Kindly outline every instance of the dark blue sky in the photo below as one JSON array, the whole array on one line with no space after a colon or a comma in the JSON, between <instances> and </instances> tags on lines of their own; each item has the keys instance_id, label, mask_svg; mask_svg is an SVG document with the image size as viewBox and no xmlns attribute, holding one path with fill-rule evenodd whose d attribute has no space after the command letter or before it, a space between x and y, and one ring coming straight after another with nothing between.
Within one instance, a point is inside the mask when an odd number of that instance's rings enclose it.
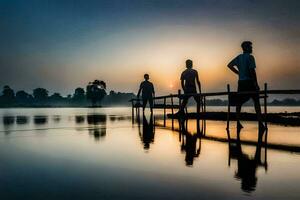
<instances>
[{"instance_id":1,"label":"dark blue sky","mask_svg":"<svg viewBox=\"0 0 300 200\"><path fill-rule=\"evenodd\" d=\"M110 89L125 91L135 91L144 71L152 73L152 79L163 92L168 92L178 85L178 78L184 59L191 56L195 60L197 65L204 67L202 74L210 76L218 71L225 76L222 81L213 78L205 79L203 85L208 90L218 90L223 88L225 82L234 82L234 78L223 69L229 59L240 51L238 45L244 39L249 39L257 43L257 57L262 69L260 73L261 77L276 87L293 87L299 79L299 40L300 2L295 0L286 1L272 0L200 0L196 1L170 0L157 1L151 0L109 0L105 1L25 0L20 1L8 0L0 0L0 86L7 84L16 89L24 89L29 91L38 86L45 87L52 91L58 91L64 94L71 93L74 88L78 86L85 87L86 83L96 78L106 80ZM219 63L207 57L218 57ZM282 80L281 84L277 83L278 78ZM173 73L167 74L174 67ZM161 75L170 77L163 79ZM158 72L161 68L166 69Z\"/></svg>"}]
</instances>

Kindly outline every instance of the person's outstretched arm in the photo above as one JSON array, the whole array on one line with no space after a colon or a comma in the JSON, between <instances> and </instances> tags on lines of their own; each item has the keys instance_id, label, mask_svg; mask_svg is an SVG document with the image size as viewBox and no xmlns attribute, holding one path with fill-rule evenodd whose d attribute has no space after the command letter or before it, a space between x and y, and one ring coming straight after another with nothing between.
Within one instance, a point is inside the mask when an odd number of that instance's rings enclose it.
<instances>
[{"instance_id":1,"label":"person's outstretched arm","mask_svg":"<svg viewBox=\"0 0 300 200\"><path fill-rule=\"evenodd\" d=\"M199 90L199 93L201 93L201 84L199 80L198 72L197 71L196 78L196 82L198 86Z\"/></svg>"},{"instance_id":2,"label":"person's outstretched arm","mask_svg":"<svg viewBox=\"0 0 300 200\"><path fill-rule=\"evenodd\" d=\"M227 66L231 71L238 75L239 73L239 72L235 66L236 66L236 58L232 60Z\"/></svg>"}]
</instances>

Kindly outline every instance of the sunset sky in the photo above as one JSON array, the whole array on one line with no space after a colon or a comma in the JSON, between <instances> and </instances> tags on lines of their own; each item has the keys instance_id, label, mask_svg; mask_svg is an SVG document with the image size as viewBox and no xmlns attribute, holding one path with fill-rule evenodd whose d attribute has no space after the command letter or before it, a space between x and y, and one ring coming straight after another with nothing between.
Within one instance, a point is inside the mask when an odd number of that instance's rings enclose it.
<instances>
[{"instance_id":1,"label":"sunset sky","mask_svg":"<svg viewBox=\"0 0 300 200\"><path fill-rule=\"evenodd\" d=\"M267 81L272 89L299 89L300 75L300 1L296 0L192 0L111 0L95 1L79 0L75 1L57 0L0 0L0 88L7 84L16 90L22 89L30 92L37 87L47 88L51 93L56 91L65 95L73 93L76 87L85 87L88 82L98 78L107 82L108 90L127 92L136 92L145 72L149 74L158 94L173 93L179 89L179 80L181 71L185 69L185 60L189 58L193 60L195 68L199 71L203 91L224 91L228 82L235 86L237 77L227 69L226 65L233 58L241 52L240 43L244 40L252 40L257 66L258 79L261 85Z\"/></svg>"}]
</instances>

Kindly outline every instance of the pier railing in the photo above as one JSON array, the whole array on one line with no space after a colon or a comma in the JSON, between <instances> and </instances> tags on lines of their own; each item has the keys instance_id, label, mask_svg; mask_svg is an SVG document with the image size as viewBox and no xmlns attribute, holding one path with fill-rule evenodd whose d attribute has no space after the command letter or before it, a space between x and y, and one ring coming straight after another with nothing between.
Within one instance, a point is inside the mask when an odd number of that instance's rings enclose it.
<instances>
[{"instance_id":1,"label":"pier railing","mask_svg":"<svg viewBox=\"0 0 300 200\"><path fill-rule=\"evenodd\" d=\"M202 100L198 102L202 105L196 105L201 107L199 112L206 112L206 97L212 97L227 96L228 102L228 106L227 104L228 110L227 109L228 117L228 122L229 124L230 107L236 105L232 100L234 96L238 96L255 94L259 94L259 96L263 101L263 114L266 122L267 114L267 99L269 94L276 95L281 95L300 94L300 89L292 90L268 90L267 83L264 84L264 89L259 91L249 92L241 92L231 91L229 83L227 86L227 91L219 92L198 93L190 94L182 94L180 89L177 94L173 94L160 96L157 96L153 98L154 105L153 109L163 109L164 118L166 118L166 110L171 108L171 114L174 115L174 109L179 109L181 105L181 102L184 97L189 97L193 96L198 97ZM134 117L134 110L136 107L136 112L139 112L139 107L142 107L141 99L135 98L130 100L132 103L132 114ZM179 102L176 104L174 103L176 98ZM158 100L162 101L162 103L157 103Z\"/></svg>"}]
</instances>

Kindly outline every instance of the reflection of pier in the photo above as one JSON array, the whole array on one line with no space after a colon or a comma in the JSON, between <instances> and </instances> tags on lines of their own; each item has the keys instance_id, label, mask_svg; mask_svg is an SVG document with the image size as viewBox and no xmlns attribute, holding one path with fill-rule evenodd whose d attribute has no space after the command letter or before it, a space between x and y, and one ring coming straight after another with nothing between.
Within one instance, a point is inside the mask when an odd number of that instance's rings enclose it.
<instances>
[{"instance_id":1,"label":"reflection of pier","mask_svg":"<svg viewBox=\"0 0 300 200\"><path fill-rule=\"evenodd\" d=\"M183 97L188 96L196 96L202 99L201 105L196 105L201 107L199 112L190 113L186 113L184 118L191 119L198 119L221 120L226 121L235 120L235 113L231 113L230 107L235 106L235 101L239 96L246 95L254 94L257 92L234 92L230 91L230 87L231 86L227 85L227 92L199 93L187 95L185 94L181 94L181 90L178 91L178 94L173 94L162 96L158 96L154 98L154 109L163 109L163 115L165 120L167 117L176 119L179 115L174 115L174 110L179 108L181 104ZM267 101L268 95L283 95L300 94L300 90L267 90L267 84L264 85L264 90L258 91L259 95L263 100L263 116L265 123L268 122L286 125L300 126L300 113L267 113ZM206 99L212 97L222 97L226 96L228 100L227 108L228 106L227 112L208 112L206 108ZM132 115L139 114L139 109L141 106L140 99L132 99ZM258 120L256 114L252 113L241 113L240 118L241 120L254 121ZM171 113L167 114L167 110L170 110Z\"/></svg>"},{"instance_id":2,"label":"reflection of pier","mask_svg":"<svg viewBox=\"0 0 300 200\"><path fill-rule=\"evenodd\" d=\"M265 143L263 140L262 145L265 145L270 149L285 151L291 152L295 152L299 153L300 151L300 146L289 145L285 144L279 144L269 143L271 142ZM208 136L206 133L206 120L198 120L200 121L204 124L203 129L204 127L203 133L201 136L202 140L203 139L220 142L227 143L229 142L229 139L227 138L218 137L214 136ZM178 128L170 126L166 126L163 124L157 122L155 125L156 126L160 128L171 130L180 133L180 128ZM252 146L256 146L257 142L256 141L242 140L240 141L238 141L242 144ZM230 142L235 142L238 140L234 138L230 138ZM174 124L174 120L172 120L173 122ZM224 131L226 131L225 128Z\"/></svg>"},{"instance_id":3,"label":"reflection of pier","mask_svg":"<svg viewBox=\"0 0 300 200\"><path fill-rule=\"evenodd\" d=\"M206 120L190 120L196 124L196 132L189 131L189 120L181 120L179 118L178 123L178 128L170 127L157 123L154 125L164 128L171 129L179 132L179 140L181 144L181 149L184 154L185 152L185 160L186 166L193 166L194 160L200 156L202 139L219 141L228 143L228 166L236 168L234 175L235 179L240 180L241 184L241 189L245 192L250 193L256 190L257 183L257 179L258 179L256 174L258 169L262 168L266 171L268 170L267 157L267 151L268 145L267 141L268 131L262 132L258 129L258 137L257 141L249 142L242 141L239 136L240 132L237 133L237 138L233 140L230 136L230 131L231 130L227 129L227 138L210 137L206 135ZM243 144L250 145L255 147L255 154L253 155L243 152ZM261 153L264 149L264 154Z\"/></svg>"}]
</instances>

